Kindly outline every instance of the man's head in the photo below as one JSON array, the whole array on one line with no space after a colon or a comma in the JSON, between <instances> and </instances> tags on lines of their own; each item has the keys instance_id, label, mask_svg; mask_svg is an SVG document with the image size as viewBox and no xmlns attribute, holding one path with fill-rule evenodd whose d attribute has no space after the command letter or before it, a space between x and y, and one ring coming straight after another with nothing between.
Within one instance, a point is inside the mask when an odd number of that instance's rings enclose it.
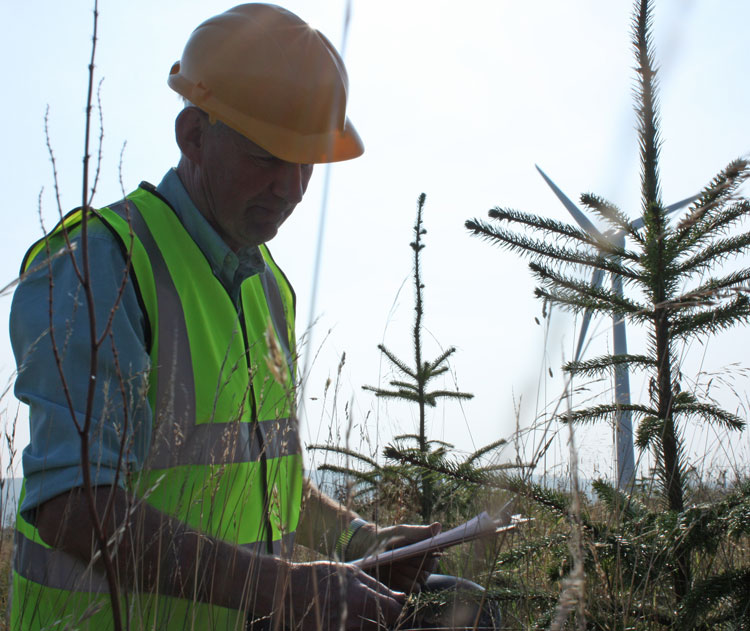
<instances>
[{"instance_id":1,"label":"man's head","mask_svg":"<svg viewBox=\"0 0 750 631\"><path fill-rule=\"evenodd\" d=\"M346 116L348 80L342 59L326 38L290 12L271 4L243 4L204 22L192 34L179 61L173 65L167 83L190 103L176 119L176 139L183 155L177 170L196 206L233 250L269 241L303 196L315 163L339 161L357 157L364 151L360 138Z\"/></svg>"},{"instance_id":2,"label":"man's head","mask_svg":"<svg viewBox=\"0 0 750 631\"><path fill-rule=\"evenodd\" d=\"M281 225L290 215L303 196L312 173L313 165L296 163L281 160L247 138L220 122L211 122L208 115L197 107L188 106L178 115L176 123L176 137L183 155L177 169L181 179L196 206L226 243L235 251L242 247L259 245L273 238Z\"/></svg>"}]
</instances>

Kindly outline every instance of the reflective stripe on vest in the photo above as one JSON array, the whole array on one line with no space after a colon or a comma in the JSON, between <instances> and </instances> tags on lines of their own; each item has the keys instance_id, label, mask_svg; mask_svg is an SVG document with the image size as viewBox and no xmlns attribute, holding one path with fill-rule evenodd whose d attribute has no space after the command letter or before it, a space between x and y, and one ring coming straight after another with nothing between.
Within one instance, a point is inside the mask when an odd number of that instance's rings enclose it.
<instances>
[{"instance_id":1,"label":"reflective stripe on vest","mask_svg":"<svg viewBox=\"0 0 750 631\"><path fill-rule=\"evenodd\" d=\"M207 261L168 205L150 191L140 188L124 201L95 214L116 235L131 266L131 275L150 329L151 376L148 396L153 413L152 441L146 467L134 477L133 491L148 503L199 530L253 550L281 555L289 554L299 518L302 464L294 405L294 295L288 283L264 246L260 246L267 270L242 282L240 313L212 271ZM13 620L18 623L19 594L36 592L45 600L47 591L59 590L77 602L96 602L96 595L106 590L102 575L43 543L36 530L19 515L14 572ZM237 612L154 595L148 596L189 613L197 628L234 628ZM72 213L53 231L52 242L62 229L76 230L81 212ZM46 244L32 246L23 264L27 270ZM161 626L165 619L161 603L149 610ZM42 628L24 618L22 628Z\"/></svg>"}]
</instances>

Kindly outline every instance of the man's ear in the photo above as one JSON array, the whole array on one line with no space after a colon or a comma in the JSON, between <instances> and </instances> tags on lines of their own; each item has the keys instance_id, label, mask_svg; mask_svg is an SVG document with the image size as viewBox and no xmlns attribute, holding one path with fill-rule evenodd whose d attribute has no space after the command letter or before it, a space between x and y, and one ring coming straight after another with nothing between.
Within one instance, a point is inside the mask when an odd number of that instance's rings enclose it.
<instances>
[{"instance_id":1,"label":"man's ear","mask_svg":"<svg viewBox=\"0 0 750 631\"><path fill-rule=\"evenodd\" d=\"M185 107L178 115L175 122L175 129L176 141L183 155L193 163L200 165L202 157L202 146L207 125L208 125L207 117L196 107Z\"/></svg>"}]
</instances>

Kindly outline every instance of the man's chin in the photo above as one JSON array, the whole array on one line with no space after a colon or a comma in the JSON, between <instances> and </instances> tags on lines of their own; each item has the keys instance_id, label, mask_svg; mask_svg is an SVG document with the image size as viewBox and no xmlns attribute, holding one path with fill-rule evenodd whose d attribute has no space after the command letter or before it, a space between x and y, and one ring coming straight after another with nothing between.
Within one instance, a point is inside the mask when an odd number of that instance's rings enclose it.
<instances>
[{"instance_id":1,"label":"man's chin","mask_svg":"<svg viewBox=\"0 0 750 631\"><path fill-rule=\"evenodd\" d=\"M258 246L271 240L278 234L278 227L274 224L265 224L260 226L256 226L251 235L247 235L245 241L248 246Z\"/></svg>"}]
</instances>

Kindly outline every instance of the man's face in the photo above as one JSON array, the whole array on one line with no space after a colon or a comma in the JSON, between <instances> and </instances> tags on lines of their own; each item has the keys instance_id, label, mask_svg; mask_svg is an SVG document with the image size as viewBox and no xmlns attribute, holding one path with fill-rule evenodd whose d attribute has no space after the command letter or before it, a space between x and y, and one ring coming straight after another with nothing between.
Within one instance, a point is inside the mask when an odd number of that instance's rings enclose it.
<instances>
[{"instance_id":1,"label":"man's face","mask_svg":"<svg viewBox=\"0 0 750 631\"><path fill-rule=\"evenodd\" d=\"M205 198L200 205L204 216L229 246L236 251L241 247L258 245L273 239L281 225L291 214L304 195L312 172L312 165L291 163L277 158L248 139L223 124L209 124L207 120L201 151L200 175L202 188Z\"/></svg>"}]
</instances>

